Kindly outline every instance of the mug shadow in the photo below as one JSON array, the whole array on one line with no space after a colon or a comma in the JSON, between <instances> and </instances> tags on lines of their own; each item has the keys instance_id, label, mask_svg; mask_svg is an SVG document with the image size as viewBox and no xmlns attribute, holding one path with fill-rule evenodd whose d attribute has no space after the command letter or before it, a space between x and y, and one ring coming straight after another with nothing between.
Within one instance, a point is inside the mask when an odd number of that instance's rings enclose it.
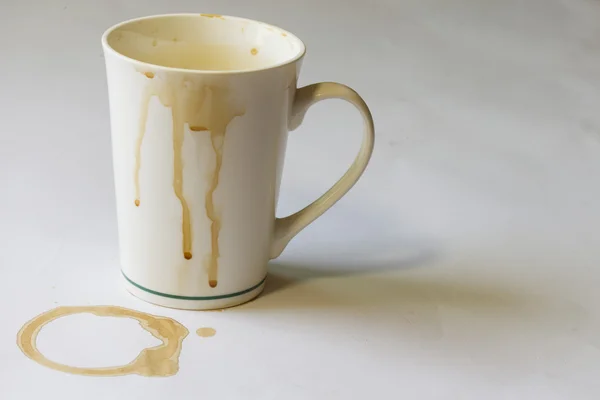
<instances>
[{"instance_id":1,"label":"mug shadow","mask_svg":"<svg viewBox=\"0 0 600 400\"><path fill-rule=\"evenodd\" d=\"M338 273L325 268L323 273L315 272L317 268L313 265L306 269L298 268L298 265L274 264L270 269L263 294L255 300L240 307L240 311L291 310L308 309L316 311L322 310L354 313L357 310L371 310L379 312L400 312L407 310L444 306L471 311L477 313L499 312L505 314L522 315L532 312L533 298L510 287L479 282L464 282L433 277L418 277L396 273L392 276L384 275L367 275L363 273ZM391 265L377 271L394 270ZM338 277L345 279L334 279Z\"/></svg>"},{"instance_id":2,"label":"mug shadow","mask_svg":"<svg viewBox=\"0 0 600 400\"><path fill-rule=\"evenodd\" d=\"M550 297L539 285L511 279L493 280L493 275L485 274L485 269L498 268L498 264L478 265L483 273L467 274L476 268L451 269L466 272L453 274L443 268L444 261L439 259L434 251L419 251L407 257L377 263L357 260L345 264L324 259L320 261L277 261L270 265L264 293L253 301L230 310L259 320L264 316L271 321L274 317L284 327L294 326L298 329L307 324L313 329L317 327L331 336L346 340L348 335L338 335L334 332L345 331L386 345L374 344L365 348L374 358L398 357L393 348L422 348L426 346L448 363L461 362L467 354L474 365L481 364L506 372L514 370L515 359L521 359L523 368L534 367L540 350L538 345L551 335L555 337L574 336L591 343L600 345L586 310L554 292Z\"/></svg>"},{"instance_id":3,"label":"mug shadow","mask_svg":"<svg viewBox=\"0 0 600 400\"><path fill-rule=\"evenodd\" d=\"M242 311L291 310L323 310L352 313L358 310L371 310L397 312L418 308L425 309L445 306L471 310L476 313L500 312L506 315L524 315L530 313L538 306L533 304L534 300L528 293L524 293L509 285L444 274L422 273L424 268L431 268L437 261L437 253L431 249L414 247L412 252L406 252L401 256L396 252L390 260L369 263L364 256L345 263L331 262L325 259L306 261L278 261L270 264L264 291L258 298L235 309Z\"/></svg>"},{"instance_id":4,"label":"mug shadow","mask_svg":"<svg viewBox=\"0 0 600 400\"><path fill-rule=\"evenodd\" d=\"M537 295L523 285L516 285L513 280L492 280L489 274L449 273L445 266L449 261L442 254L443 249L429 239L404 236L391 239L387 241L346 243L335 246L330 243L312 247L311 259L292 248L283 259L275 261L269 265L267 279L263 293L253 301L232 309L233 313L262 314L275 313L284 318L301 318L309 312L314 318L335 318L342 324L353 325L357 320L374 322L381 326L387 326L389 333L405 336L412 334L430 336L442 335L442 325L461 326L468 324L487 337L493 337L508 326L516 332L534 329L536 324L562 329L566 319L582 322L581 312L574 310L558 318L555 309L568 307L556 299ZM495 263L474 268L449 268L456 271L484 270L498 267ZM469 262L467 255L463 255L463 262Z\"/></svg>"},{"instance_id":5,"label":"mug shadow","mask_svg":"<svg viewBox=\"0 0 600 400\"><path fill-rule=\"evenodd\" d=\"M346 340L351 335L387 345L374 344L364 348L372 356L382 359L398 357L397 348L429 348L442 360L449 363L460 363L467 355L474 365L484 365L504 372L513 370L515 360L521 360L523 368L533 367L539 355L539 344L548 338L575 337L595 345L599 343L586 311L563 297L550 297L529 292L525 286L517 286L508 282L493 282L486 278L475 278L410 271L370 275L358 274L332 275L330 271L320 274L316 272L318 266L311 264L305 269L282 264L272 266L264 294L253 301L231 310L249 317L275 319L284 327L308 326L327 332L326 336ZM353 332L339 336L336 332Z\"/></svg>"},{"instance_id":6,"label":"mug shadow","mask_svg":"<svg viewBox=\"0 0 600 400\"><path fill-rule=\"evenodd\" d=\"M359 276L376 273L411 270L417 268L424 268L436 259L436 254L432 249L415 247L409 252L403 251L401 255L395 254L392 260L366 261L364 255L349 254L353 260L342 263L330 261L326 259L304 260L273 261L269 265L267 279L263 293L263 297L297 284L312 280L337 277L348 277ZM331 258L336 259L335 253Z\"/></svg>"}]
</instances>

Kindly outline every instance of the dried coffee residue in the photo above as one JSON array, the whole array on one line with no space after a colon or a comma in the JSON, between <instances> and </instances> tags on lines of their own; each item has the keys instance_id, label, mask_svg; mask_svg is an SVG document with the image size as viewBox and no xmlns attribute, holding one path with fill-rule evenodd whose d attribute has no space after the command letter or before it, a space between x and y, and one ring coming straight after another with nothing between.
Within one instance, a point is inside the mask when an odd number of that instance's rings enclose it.
<instances>
[{"instance_id":1,"label":"dried coffee residue","mask_svg":"<svg viewBox=\"0 0 600 400\"><path fill-rule=\"evenodd\" d=\"M61 306L41 314L26 323L17 334L17 344L25 355L39 364L58 371L87 376L116 376L134 374L145 376L160 376L164 377L176 374L179 369L179 358L182 347L182 342L189 333L188 329L175 320L165 317L156 316L125 308L114 306ZM126 365L112 367L92 368L85 368L65 365L48 359L38 350L36 343L38 334L45 325L59 318L80 313L89 313L103 317L117 317L132 318L139 321L140 326L162 342L159 346L143 349L135 359Z\"/></svg>"}]
</instances>

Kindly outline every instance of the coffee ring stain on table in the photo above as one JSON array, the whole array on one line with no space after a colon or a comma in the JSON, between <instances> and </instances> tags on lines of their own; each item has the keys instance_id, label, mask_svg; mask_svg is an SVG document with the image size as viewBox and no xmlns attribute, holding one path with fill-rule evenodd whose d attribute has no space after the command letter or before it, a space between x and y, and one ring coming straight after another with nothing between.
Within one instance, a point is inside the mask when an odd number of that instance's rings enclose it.
<instances>
[{"instance_id":1,"label":"coffee ring stain on table","mask_svg":"<svg viewBox=\"0 0 600 400\"><path fill-rule=\"evenodd\" d=\"M170 376L176 374L179 369L179 358L184 338L189 334L188 329L178 322L170 318L153 315L125 308L114 306L61 306L41 314L26 323L17 334L17 344L24 354L41 365L63 372L88 376L116 376L134 374L145 376ZM139 321L140 326L162 342L157 346L143 349L137 357L129 363L121 366L94 368L85 368L65 365L48 359L37 349L36 343L38 334L45 325L59 318L80 313L89 313L103 317L117 317L132 318Z\"/></svg>"}]
</instances>

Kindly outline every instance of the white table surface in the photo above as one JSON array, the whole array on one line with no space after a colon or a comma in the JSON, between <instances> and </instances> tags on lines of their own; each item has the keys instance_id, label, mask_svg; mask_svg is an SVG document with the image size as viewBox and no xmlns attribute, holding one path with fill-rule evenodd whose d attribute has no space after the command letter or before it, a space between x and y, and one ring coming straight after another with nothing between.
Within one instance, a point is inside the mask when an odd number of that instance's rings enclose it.
<instances>
[{"instance_id":1,"label":"white table surface","mask_svg":"<svg viewBox=\"0 0 600 400\"><path fill-rule=\"evenodd\" d=\"M22 0L1 2L0 16L0 399L313 399L600 399L600 2L589 0L414 0L342 1L227 0L131 1ZM148 305L128 295L120 285L106 85L100 35L111 24L137 16L180 11L217 13L250 17L288 28L304 40L308 48L300 84L333 79L350 85L364 96L376 120L377 142L373 160L359 184L327 214L299 235L271 268L265 294L253 303L223 312L185 312ZM124 377L98 378L71 375L44 368L24 356L15 344L17 330L34 315L60 305L116 305L175 318L191 331L182 348L179 374L166 378ZM352 160L360 142L360 116L342 102L326 102L311 109L304 125L290 136L279 213L285 215L311 202L340 176ZM143 348L157 342L133 320L77 315L58 320L42 330L38 346L50 358L68 364L93 367L127 363ZM218 330L213 338L199 338L193 332L204 325Z\"/></svg>"}]
</instances>

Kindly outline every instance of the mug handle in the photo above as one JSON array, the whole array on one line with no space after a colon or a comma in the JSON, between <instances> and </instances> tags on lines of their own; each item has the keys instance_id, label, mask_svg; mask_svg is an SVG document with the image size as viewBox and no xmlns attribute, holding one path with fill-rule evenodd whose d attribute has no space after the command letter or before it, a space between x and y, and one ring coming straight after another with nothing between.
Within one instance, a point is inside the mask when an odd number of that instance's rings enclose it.
<instances>
[{"instance_id":1,"label":"mug handle","mask_svg":"<svg viewBox=\"0 0 600 400\"><path fill-rule=\"evenodd\" d=\"M297 89L291 112L290 131L296 129L301 123L308 109L314 104L322 100L331 99L342 99L354 105L362 115L365 127L364 134L360 150L354 162L342 177L325 193L315 201L301 210L284 218L276 218L271 253L271 259L278 257L293 237L332 206L351 189L363 173L372 154L374 143L374 123L369 108L361 97L352 89L342 84L330 82L323 82L314 84Z\"/></svg>"}]
</instances>

